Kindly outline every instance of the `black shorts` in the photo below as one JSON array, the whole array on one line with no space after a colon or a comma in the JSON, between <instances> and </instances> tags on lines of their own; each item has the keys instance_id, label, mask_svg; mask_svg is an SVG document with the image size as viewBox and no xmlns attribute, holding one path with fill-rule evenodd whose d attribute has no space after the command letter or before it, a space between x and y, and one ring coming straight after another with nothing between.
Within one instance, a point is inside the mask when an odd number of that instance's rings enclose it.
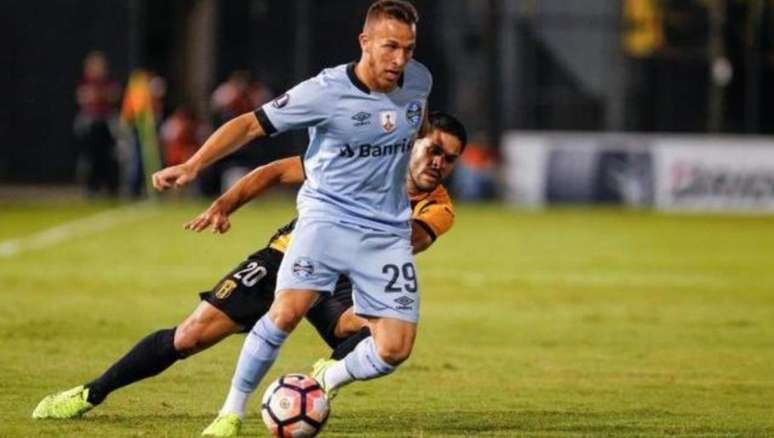
<instances>
[{"instance_id":1,"label":"black shorts","mask_svg":"<svg viewBox=\"0 0 774 438\"><path fill-rule=\"evenodd\" d=\"M200 293L200 298L222 311L231 319L242 327L242 332L248 332L263 315L267 313L273 301L276 285L276 276L284 253L268 247L252 254L218 282L212 290ZM330 347L335 348L342 340L334 336L335 327L340 316L352 305L351 284L347 277L342 276L337 283L333 295L323 294L318 302L308 311L307 318Z\"/></svg>"},{"instance_id":2,"label":"black shorts","mask_svg":"<svg viewBox=\"0 0 774 438\"><path fill-rule=\"evenodd\" d=\"M209 303L223 312L236 323L242 326L244 332L248 332L255 324L269 309L273 301L276 283L276 275L283 257L283 253L272 248L267 247L252 254L218 282L212 290L200 293L201 299Z\"/></svg>"}]
</instances>

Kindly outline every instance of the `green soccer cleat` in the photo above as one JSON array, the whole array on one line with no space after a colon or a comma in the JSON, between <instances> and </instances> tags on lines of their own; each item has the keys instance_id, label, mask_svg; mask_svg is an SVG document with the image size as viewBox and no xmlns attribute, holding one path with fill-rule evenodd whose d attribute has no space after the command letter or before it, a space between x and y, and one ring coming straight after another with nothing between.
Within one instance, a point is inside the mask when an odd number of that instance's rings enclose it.
<instances>
[{"instance_id":1,"label":"green soccer cleat","mask_svg":"<svg viewBox=\"0 0 774 438\"><path fill-rule=\"evenodd\" d=\"M37 419L68 419L80 417L95 406L87 401L89 390L82 385L72 389L47 396L39 402L32 414L32 418Z\"/></svg>"},{"instance_id":2,"label":"green soccer cleat","mask_svg":"<svg viewBox=\"0 0 774 438\"><path fill-rule=\"evenodd\" d=\"M335 398L339 390L335 389L326 387L324 376L325 373L328 368L337 363L337 361L333 359L319 359L313 366L313 371L312 376L321 386L325 393L326 397L329 401Z\"/></svg>"},{"instance_id":3,"label":"green soccer cleat","mask_svg":"<svg viewBox=\"0 0 774 438\"><path fill-rule=\"evenodd\" d=\"M239 434L242 424L242 420L238 414L225 414L219 416L202 432L202 436L209 437L218 437L222 438L235 437Z\"/></svg>"}]
</instances>

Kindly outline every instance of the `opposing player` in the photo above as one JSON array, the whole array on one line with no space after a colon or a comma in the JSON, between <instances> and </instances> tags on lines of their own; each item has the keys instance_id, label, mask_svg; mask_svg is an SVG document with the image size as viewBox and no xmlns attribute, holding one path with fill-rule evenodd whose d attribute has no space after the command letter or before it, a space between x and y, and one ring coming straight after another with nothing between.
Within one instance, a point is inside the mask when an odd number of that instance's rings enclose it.
<instances>
[{"instance_id":1,"label":"opposing player","mask_svg":"<svg viewBox=\"0 0 774 438\"><path fill-rule=\"evenodd\" d=\"M294 227L292 222L276 233L270 240L269 245L252 255L219 281L212 290L201 294L202 302L193 313L175 328L158 331L147 336L97 379L81 386L46 397L35 410L34 418L71 418L80 416L102 402L114 390L162 372L178 360L186 358L213 345L231 334L249 329L267 311L273 299L277 269ZM464 126L453 117L444 113L436 112L429 115L431 130L427 136L416 141L411 155L407 185L413 210L413 227L412 238L414 251L419 252L429 247L435 239L450 228L454 217L450 199L440 182L452 172L456 158L461 154L467 141ZM187 224L186 228L199 232L210 227L222 234L230 228L229 216L241 206L277 183L301 183L304 177L301 158L293 157L261 166L243 178L201 214ZM343 358L361 340L370 335L368 328L363 328L364 321L352 314L351 285L344 277L337 285L333 297L324 296L310 311L307 317L330 347L335 349L332 358ZM237 417L231 424L238 430L242 420Z\"/></svg>"}]
</instances>

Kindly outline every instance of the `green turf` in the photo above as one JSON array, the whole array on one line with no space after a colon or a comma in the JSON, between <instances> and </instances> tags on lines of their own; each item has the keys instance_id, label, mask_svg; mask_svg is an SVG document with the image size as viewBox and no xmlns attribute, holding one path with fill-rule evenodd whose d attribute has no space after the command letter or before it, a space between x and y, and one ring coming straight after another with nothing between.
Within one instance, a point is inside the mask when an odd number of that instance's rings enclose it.
<instances>
[{"instance_id":1,"label":"green turf","mask_svg":"<svg viewBox=\"0 0 774 438\"><path fill-rule=\"evenodd\" d=\"M497 206L459 206L456 227L418 260L423 298L420 334L413 356L394 376L345 388L337 399L325 436L423 437L480 436L774 436L774 221L769 218L673 216L617 210L562 209L531 213ZM95 376L149 331L174 325L197 304L196 292L206 289L294 214L291 202L256 203L235 216L233 230L225 236L184 232L180 226L205 204L173 204L99 232L0 259L0 436L196 437L215 415L227 390L242 337L236 337L196 357L179 363L162 376L116 392L101 406L78 421L34 421L28 417L39 399L49 392L69 388ZM111 205L0 205L0 241L21 238ZM305 370L327 350L306 325L291 337L270 376ZM266 435L254 409L243 431L248 436Z\"/></svg>"}]
</instances>

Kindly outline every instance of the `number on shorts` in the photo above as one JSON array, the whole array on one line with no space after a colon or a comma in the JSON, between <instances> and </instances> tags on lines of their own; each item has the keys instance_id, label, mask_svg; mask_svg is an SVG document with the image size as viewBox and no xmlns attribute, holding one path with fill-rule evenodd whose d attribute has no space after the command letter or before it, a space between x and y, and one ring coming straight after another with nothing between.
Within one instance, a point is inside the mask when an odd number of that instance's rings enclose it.
<instances>
[{"instance_id":1,"label":"number on shorts","mask_svg":"<svg viewBox=\"0 0 774 438\"><path fill-rule=\"evenodd\" d=\"M412 263L407 263L402 266L402 271L397 265L389 264L383 266L382 272L391 276L390 279L385 287L385 292L392 293L401 292L404 288L407 292L416 293L418 289L416 274L415 269ZM406 282L402 287L395 287L402 273L403 277Z\"/></svg>"},{"instance_id":2,"label":"number on shorts","mask_svg":"<svg viewBox=\"0 0 774 438\"><path fill-rule=\"evenodd\" d=\"M266 268L262 266L257 262L250 262L245 269L241 270L234 274L235 278L240 280L245 286L249 287L253 286L264 277L266 276L267 272Z\"/></svg>"},{"instance_id":3,"label":"number on shorts","mask_svg":"<svg viewBox=\"0 0 774 438\"><path fill-rule=\"evenodd\" d=\"M402 270L404 278L409 282L404 285L405 290L412 293L417 293L418 287L415 269L412 263L407 263L403 265Z\"/></svg>"},{"instance_id":4,"label":"number on shorts","mask_svg":"<svg viewBox=\"0 0 774 438\"><path fill-rule=\"evenodd\" d=\"M382 272L387 273L392 272L392 277L389 281L385 288L385 292L392 293L397 292L401 292L401 288L395 286L395 284L399 278L400 274L400 271L397 265L392 264L388 264L383 266Z\"/></svg>"}]
</instances>

